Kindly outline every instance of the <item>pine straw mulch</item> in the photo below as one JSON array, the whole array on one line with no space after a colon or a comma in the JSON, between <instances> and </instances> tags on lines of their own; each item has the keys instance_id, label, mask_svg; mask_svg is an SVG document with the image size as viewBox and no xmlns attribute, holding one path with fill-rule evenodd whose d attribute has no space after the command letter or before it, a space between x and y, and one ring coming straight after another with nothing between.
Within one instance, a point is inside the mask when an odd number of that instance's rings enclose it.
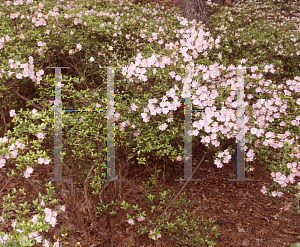
<instances>
[{"instance_id":1,"label":"pine straw mulch","mask_svg":"<svg viewBox=\"0 0 300 247\"><path fill-rule=\"evenodd\" d=\"M189 182L181 193L186 191L185 201L192 200L199 203L196 205L184 207L189 212L195 211L197 215L207 220L211 218L215 221L213 225L220 225L218 230L220 234L217 239L211 236L217 247L228 246L287 246L298 241L297 237L300 233L300 217L296 210L280 213L280 208L284 206L284 201L293 202L293 206L298 205L299 201L294 195L297 191L287 193L276 202L275 198L270 198L260 192L263 185L272 185L269 172L265 170L263 164L254 163L255 170L246 174L246 178L254 179L254 182L233 182L227 180L235 178L236 167L234 162L219 169L210 160L210 165L200 165L193 178L202 180L197 183ZM69 182L63 182L60 186L54 181L56 196L60 204L66 204L66 211L58 215L56 228L50 228L47 239L55 242L54 235L61 237L59 229L68 225L69 235L65 241L70 243L64 246L75 246L76 242L80 242L83 247L112 246L174 246L169 237L163 234L157 245L145 234L137 238L133 235L137 232L136 226L131 226L125 221L127 220L125 211L119 208L110 206L109 211L113 210L117 213L113 215L102 213L99 218L94 216L99 202L99 196L91 193L92 187L86 186L87 198L84 193L84 185L80 188L77 184L81 171L72 168L70 164L64 165L63 172L63 178L72 178L74 187L73 193ZM150 173L142 165L129 168L125 175L124 169L120 174L117 166L115 173L120 175L124 182L110 182L103 191L103 203L108 204L114 199L117 203L123 200L132 205L137 203L149 216L152 204L145 203L141 196L143 192L139 187L150 178ZM25 188L26 197L16 197L16 205L26 202L32 204L32 199L37 198L37 190L46 195L45 179L53 178L53 164L38 166L28 181L23 177L19 180L13 179L7 184L1 194L2 198L14 189ZM163 185L162 191L170 189L176 195L185 183L174 181L184 176L183 165L170 161L166 166L165 181L162 177L162 171L158 176L157 186ZM0 170L0 191L7 182L6 173L11 170L12 166L8 164ZM199 147L194 152L194 160L198 162L202 159L203 153ZM11 222L0 226L0 231L12 232ZM92 215L91 219L85 201L89 202ZM151 175L157 169L156 165L151 165ZM74 174L68 176L66 166ZM32 217L34 209L27 216ZM178 168L180 172L176 173L174 168ZM189 246L184 244L176 243L180 246ZM154 204L158 205L158 201L154 200ZM173 168L170 172L167 167ZM159 169L164 169L162 164ZM295 182L300 182L298 177ZM173 210L169 208L169 213Z\"/></svg>"}]
</instances>

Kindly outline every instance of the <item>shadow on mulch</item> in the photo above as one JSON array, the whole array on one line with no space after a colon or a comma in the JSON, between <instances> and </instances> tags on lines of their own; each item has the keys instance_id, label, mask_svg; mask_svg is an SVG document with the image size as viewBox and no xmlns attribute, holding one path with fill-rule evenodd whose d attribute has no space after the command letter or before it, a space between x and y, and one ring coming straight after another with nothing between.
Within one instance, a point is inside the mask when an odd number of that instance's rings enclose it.
<instances>
[{"instance_id":1,"label":"shadow on mulch","mask_svg":"<svg viewBox=\"0 0 300 247\"><path fill-rule=\"evenodd\" d=\"M300 203L294 195L297 191L293 191L280 198L276 204L276 198L270 198L260 192L263 185L267 186L272 184L269 171L265 170L263 164L252 164L255 170L246 174L246 178L254 179L254 181L246 182L233 182L227 180L235 178L236 167L234 162L219 169L210 161L208 166L204 162L195 173L193 179L201 179L199 183L189 182L181 193L186 192L183 198L197 202L198 204L186 207L187 212L195 212L199 217L203 216L206 221L210 218L216 221L212 225L219 225L218 238L212 236L212 240L216 243L216 247L229 246L288 246L297 241L297 237L300 233L300 216L295 210L281 213L280 208L284 206L284 201L293 202L293 206ZM66 204L66 211L58 215L56 228L51 228L47 234L49 240L55 242L54 235L61 237L59 229L68 225L67 246L75 246L75 243L80 242L82 246L94 247L105 246L174 246L169 237L163 234L160 240L156 245L145 233L138 238L134 236L137 232L136 226L130 226L127 222L126 212L118 207L110 205L108 212L115 211L116 215L110 215L103 212L98 218L94 216L90 219L85 201L84 190L77 185L79 174L89 166L85 164L83 169L73 171L73 177L67 175L62 178L73 178L75 196L71 197L71 191L69 182L63 182L61 186L54 182L56 194L55 198L59 199L59 204ZM103 192L103 204L109 204L113 199L117 204L123 200L132 205L137 204L149 217L152 204L145 203L141 196L145 192L140 188L142 181L147 182L156 169L164 169L163 163L157 168L153 160L151 167L151 175L142 165L129 168L125 175L124 169L121 173L116 167L116 175L121 175L123 182L110 182ZM175 196L186 182L176 182L175 179L183 178L184 170L183 165L170 161L166 166L165 181L162 177L162 171L158 176L157 186L163 185L162 191L170 189ZM25 201L32 204L32 199L36 199L37 193L23 176L20 180L14 179L8 183L1 195L7 195L14 188L18 189L24 187L28 197L17 197L16 205ZM36 167L35 172L30 178L42 194L47 194L44 179L53 178L53 163L52 165ZM92 188L88 187L87 192L92 214L95 215L99 201L99 195L92 195ZM193 151L194 156L193 160L197 165L202 158L203 153L199 147L198 150ZM6 175L9 165L0 170L2 179L0 185L1 190L6 182ZM12 229L9 223L8 226L0 226L0 231L10 232ZM34 212L32 210L27 216L32 217ZM151 219L155 222L156 216L160 215L162 211ZM179 172L175 172L175 168L179 168ZM158 201L154 200L154 204L158 205ZM63 168L63 175L67 170ZM207 156L205 159L213 159ZM167 203L162 209L166 209ZM174 209L169 208L167 212Z\"/></svg>"},{"instance_id":2,"label":"shadow on mulch","mask_svg":"<svg viewBox=\"0 0 300 247\"><path fill-rule=\"evenodd\" d=\"M293 202L293 206L298 205L300 201L293 195L298 192L295 189L288 194L280 198L277 203L275 198L270 198L266 195L262 194L261 191L263 185L269 186L273 183L269 173L262 164L252 164L255 169L253 172L246 173L246 178L254 179L254 181L244 182L233 182L227 180L236 178L236 166L234 162L221 168L217 168L211 161L209 165L202 165L195 174L194 179L202 179L196 184L193 182L189 182L182 192L186 192L185 201L192 200L200 203L192 208L186 208L188 212L194 212L208 221L211 217L219 227L218 231L220 234L217 239L213 237L212 240L219 246L289 246L298 240L297 237L300 233L300 216L295 210L286 212L280 213L280 208L284 206L284 201ZM144 173L139 179L135 179L130 187L125 190L131 189L133 193L123 200L131 204L138 204L142 211L150 212L151 206L142 202L140 194L137 189L142 184L141 181L147 181L150 175ZM171 162L170 167L176 167L180 169L178 176L174 172L170 173L171 179L168 179L164 182L160 175L158 179L157 186L163 185L163 190L170 190L176 194L184 184L184 182L174 182L184 175L183 166ZM111 219L111 225L115 227L115 232L126 232L126 229L121 227L120 219L118 216ZM146 236L138 240L140 244L135 246L156 246ZM116 246L126 246L126 237L119 236L115 233L114 238L119 244ZM144 169L133 168L128 176L125 180L129 180L136 174L144 171ZM162 236L161 244L157 246L173 246L168 241L168 237ZM200 154L194 157L198 164L202 157L201 151L193 153ZM126 223L127 230L132 228ZM163 170L163 165L159 168ZM130 236L131 232L126 235ZM125 216L122 220L126 220Z\"/></svg>"}]
</instances>

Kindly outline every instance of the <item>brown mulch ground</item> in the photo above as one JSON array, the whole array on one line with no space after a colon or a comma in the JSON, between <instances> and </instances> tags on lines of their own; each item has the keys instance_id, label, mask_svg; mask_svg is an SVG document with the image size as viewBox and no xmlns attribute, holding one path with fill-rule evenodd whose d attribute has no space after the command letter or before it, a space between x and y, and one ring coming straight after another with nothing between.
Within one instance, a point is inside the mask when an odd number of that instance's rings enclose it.
<instances>
[{"instance_id":1,"label":"brown mulch ground","mask_svg":"<svg viewBox=\"0 0 300 247\"><path fill-rule=\"evenodd\" d=\"M219 227L218 231L220 234L217 239L212 237L217 247L228 246L288 246L297 241L297 237L300 233L300 216L295 210L281 213L280 208L284 206L284 201L293 202L293 205L299 205L299 202L292 192L280 198L277 205L275 197L270 198L260 192L263 185L272 185L269 172L265 170L263 164L254 164L255 170L246 174L246 178L254 179L254 182L233 182L227 180L235 177L235 162L218 169L212 162L210 166L201 165L193 178L202 180L196 184L190 181L182 192L186 192L185 199L200 202L196 205L186 207L188 212L195 211L197 215L207 220L211 217ZM110 206L109 211L114 210L117 214L108 218L104 212L97 218L90 219L85 202L84 190L77 185L79 171L74 170L73 178L75 195L72 199L70 186L68 182L64 182L59 187L55 181L56 198L58 198L61 204L66 204L67 210L57 216L58 222L55 228L51 228L48 234L54 243L54 235L61 237L58 229L68 226L69 235L66 240L70 243L65 246L75 246L75 242L81 242L81 246L173 246L168 237L163 235L158 245L154 245L154 240L149 240L146 233L137 239L134 235L138 229L126 223L126 212L119 208ZM143 185L142 181L147 182L150 176L150 172L145 172L144 166L130 168L125 177L122 171L121 177L125 182L111 182L104 191L103 196L104 203L109 204L113 198L116 202L123 200L130 204L138 204L142 211L150 212L152 204L146 203L141 199L142 192L138 187ZM176 164L171 161L166 167L180 168L177 175L173 168L170 172L166 170L165 182L159 173L157 185L162 185L164 190L170 189L176 195L185 183L174 181L183 176L183 165ZM2 197L12 191L12 189L25 187L26 197L17 198L16 205L25 201L32 204L32 200L38 195L25 178L11 180L1 194ZM30 178L42 194L46 194L44 179L53 178L53 165L51 165L36 168L33 174ZM94 215L96 211L96 207L99 202L99 197L91 194L92 189L88 187L88 198ZM11 166L5 166L1 171L0 189L4 186L7 180L6 174ZM198 149L193 152L198 163L202 157L202 152ZM1 226L0 231L10 232L13 228ZM151 174L155 173L155 165L151 165ZM134 241L135 245L128 245ZM163 170L163 164L159 168ZM62 178L70 178L68 175ZM121 193L118 185L122 188ZM119 174L118 169L115 174Z\"/></svg>"}]
</instances>

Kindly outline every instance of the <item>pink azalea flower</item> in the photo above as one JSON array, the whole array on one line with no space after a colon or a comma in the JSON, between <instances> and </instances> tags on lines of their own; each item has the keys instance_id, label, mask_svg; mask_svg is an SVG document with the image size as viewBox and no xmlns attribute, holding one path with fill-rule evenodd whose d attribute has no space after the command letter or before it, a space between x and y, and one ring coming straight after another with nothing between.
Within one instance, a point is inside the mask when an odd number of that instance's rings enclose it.
<instances>
[{"instance_id":1,"label":"pink azalea flower","mask_svg":"<svg viewBox=\"0 0 300 247\"><path fill-rule=\"evenodd\" d=\"M32 219L32 221L36 226L38 222L38 218L37 215L34 215Z\"/></svg>"},{"instance_id":2,"label":"pink azalea flower","mask_svg":"<svg viewBox=\"0 0 300 247\"><path fill-rule=\"evenodd\" d=\"M16 220L12 220L12 227L15 228L17 221Z\"/></svg>"},{"instance_id":3,"label":"pink azalea flower","mask_svg":"<svg viewBox=\"0 0 300 247\"><path fill-rule=\"evenodd\" d=\"M81 44L77 44L77 49L80 51L82 49L82 45Z\"/></svg>"},{"instance_id":4,"label":"pink azalea flower","mask_svg":"<svg viewBox=\"0 0 300 247\"><path fill-rule=\"evenodd\" d=\"M142 216L136 219L141 222L141 221L145 220L145 217Z\"/></svg>"},{"instance_id":5,"label":"pink azalea flower","mask_svg":"<svg viewBox=\"0 0 300 247\"><path fill-rule=\"evenodd\" d=\"M44 159L40 157L39 159L38 157L38 162L39 164L43 164L44 163Z\"/></svg>"},{"instance_id":6,"label":"pink azalea flower","mask_svg":"<svg viewBox=\"0 0 300 247\"><path fill-rule=\"evenodd\" d=\"M16 116L15 110L11 110L10 113L10 117L12 117Z\"/></svg>"},{"instance_id":7,"label":"pink azalea flower","mask_svg":"<svg viewBox=\"0 0 300 247\"><path fill-rule=\"evenodd\" d=\"M8 138L6 137L2 137L4 138L0 138L0 142L3 143L8 143Z\"/></svg>"},{"instance_id":8,"label":"pink azalea flower","mask_svg":"<svg viewBox=\"0 0 300 247\"><path fill-rule=\"evenodd\" d=\"M130 225L134 225L134 223L133 219L129 219L128 222Z\"/></svg>"},{"instance_id":9,"label":"pink azalea flower","mask_svg":"<svg viewBox=\"0 0 300 247\"><path fill-rule=\"evenodd\" d=\"M289 204L287 205L282 208L281 209L281 210L288 211L292 204Z\"/></svg>"},{"instance_id":10,"label":"pink azalea flower","mask_svg":"<svg viewBox=\"0 0 300 247\"><path fill-rule=\"evenodd\" d=\"M54 243L53 247L59 247L60 245L59 244L59 240L58 238L57 242Z\"/></svg>"},{"instance_id":11,"label":"pink azalea flower","mask_svg":"<svg viewBox=\"0 0 300 247\"><path fill-rule=\"evenodd\" d=\"M39 236L35 238L36 243L41 243L42 241L42 236Z\"/></svg>"},{"instance_id":12,"label":"pink azalea flower","mask_svg":"<svg viewBox=\"0 0 300 247\"><path fill-rule=\"evenodd\" d=\"M30 175L33 171L33 168L29 167L27 167L27 169L25 173L24 174L25 179L26 178L30 177Z\"/></svg>"},{"instance_id":13,"label":"pink azalea flower","mask_svg":"<svg viewBox=\"0 0 300 247\"><path fill-rule=\"evenodd\" d=\"M46 165L50 163L50 160L49 159L45 159L44 161L44 165L45 163Z\"/></svg>"},{"instance_id":14,"label":"pink azalea flower","mask_svg":"<svg viewBox=\"0 0 300 247\"><path fill-rule=\"evenodd\" d=\"M50 247L49 242L48 240L44 240L44 242L43 247Z\"/></svg>"},{"instance_id":15,"label":"pink azalea flower","mask_svg":"<svg viewBox=\"0 0 300 247\"><path fill-rule=\"evenodd\" d=\"M37 134L37 137L40 139L44 139L44 134L41 132Z\"/></svg>"},{"instance_id":16,"label":"pink azalea flower","mask_svg":"<svg viewBox=\"0 0 300 247\"><path fill-rule=\"evenodd\" d=\"M15 150L10 153L13 159L15 159L18 155L18 150Z\"/></svg>"}]
</instances>

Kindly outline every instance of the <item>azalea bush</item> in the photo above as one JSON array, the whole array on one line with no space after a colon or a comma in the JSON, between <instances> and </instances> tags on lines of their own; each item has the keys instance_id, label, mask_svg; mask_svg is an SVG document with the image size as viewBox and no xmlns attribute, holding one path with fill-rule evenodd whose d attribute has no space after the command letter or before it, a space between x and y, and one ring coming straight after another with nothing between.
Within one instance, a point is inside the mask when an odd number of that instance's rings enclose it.
<instances>
[{"instance_id":1,"label":"azalea bush","mask_svg":"<svg viewBox=\"0 0 300 247\"><path fill-rule=\"evenodd\" d=\"M59 238L53 245L46 239L43 240L43 238L50 228L50 224L54 228L56 224L56 217L61 211L65 211L65 206L60 206L59 211L52 210L47 207L43 209L46 205L54 205L58 203L57 199L51 199L54 194L53 188L51 185L51 181L47 185L47 195L42 196L39 192L39 197L35 200L33 200L33 205L28 204L26 202L17 206L14 202L18 191L14 188L12 192L13 195L8 194L3 200L4 201L3 206L2 216L0 218L0 222L5 223L7 226L7 222L11 217L11 215L17 214L14 220L11 220L11 226L14 229L13 234L8 234L4 232L0 232L0 243L5 245L1 246L33 246L36 244L43 242L43 246L59 246ZM31 219L26 218L22 217L30 212L29 207L33 207L37 211L40 213L34 215ZM24 188L19 190L20 194L25 195ZM24 211L19 210L18 207L22 207Z\"/></svg>"},{"instance_id":2,"label":"azalea bush","mask_svg":"<svg viewBox=\"0 0 300 247\"><path fill-rule=\"evenodd\" d=\"M54 96L53 83L55 79L54 70L46 67L71 66L62 70L62 109L107 109L107 69L98 67L115 67L114 78L115 100L115 132L116 166L120 166L119 160L124 157L127 162L148 165L151 158L158 157L164 161L184 161L184 98L183 85L190 76L193 109L205 110L192 115L193 143L201 142L214 157L213 161L220 169L230 161L235 154L234 147L237 127L236 116L237 69L239 65L245 66L245 148L246 162L264 162L274 180L271 188L262 188L262 193L275 197L290 191L300 168L299 133L300 77L299 18L290 17L289 22L280 14L274 23L267 19L266 9L273 8L270 1L244 8L242 2L234 8L225 7L211 18L214 34L209 33L203 24L188 21L180 16L180 12L171 12L163 6L153 3L138 6L126 1L64 1L35 3L31 0L18 0L1 3L2 11L0 16L3 27L0 34L1 61L0 80L0 96L5 112L9 114L8 130L0 142L0 167L10 167L9 177L29 177L37 166L45 166L53 164L51 157L53 151L42 148L47 144L53 145L54 131ZM105 183L98 180L105 178L106 128L106 114L100 112L62 113L63 163L70 163L84 175L92 165L96 164L91 185L97 194ZM26 96L26 111L20 103L19 90ZM207 2L208 8L221 8ZM290 7L297 9L297 3L291 3ZM186 69L192 72L188 76Z\"/></svg>"}]
</instances>

